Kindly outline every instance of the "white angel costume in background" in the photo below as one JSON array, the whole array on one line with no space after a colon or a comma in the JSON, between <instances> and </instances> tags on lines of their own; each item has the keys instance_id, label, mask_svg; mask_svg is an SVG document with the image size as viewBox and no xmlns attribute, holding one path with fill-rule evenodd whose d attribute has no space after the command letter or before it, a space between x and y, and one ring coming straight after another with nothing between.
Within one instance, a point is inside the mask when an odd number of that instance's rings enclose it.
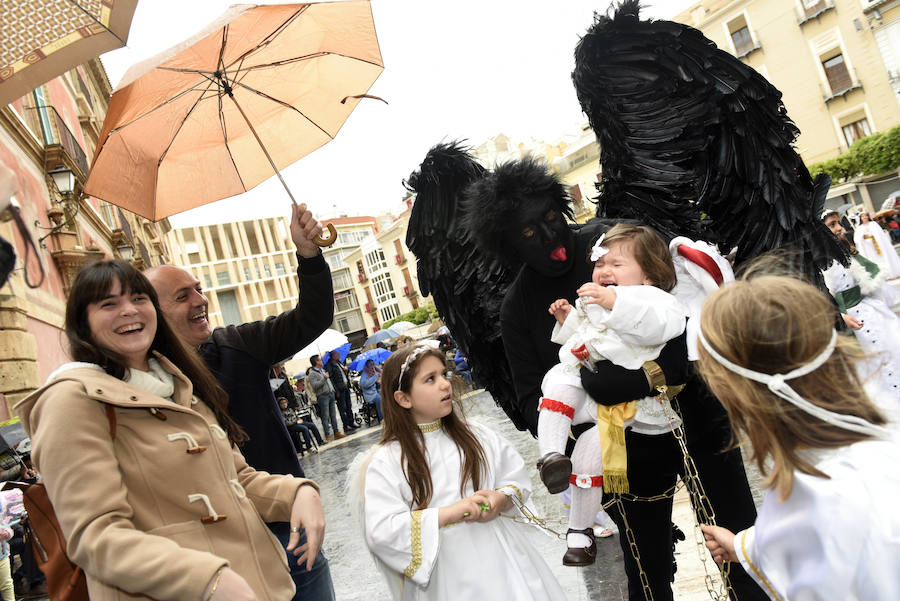
<instances>
[{"instance_id":1,"label":"white angel costume in background","mask_svg":"<svg viewBox=\"0 0 900 601\"><path fill-rule=\"evenodd\" d=\"M717 252L715 248L703 241L693 241L685 237L676 237L670 242L669 246L676 272L677 282L671 293L677 298L688 311L688 319L686 329L686 338L689 361L698 360L697 340L702 306L709 294L717 290L722 286L734 281L733 271L729 262Z\"/></svg>"},{"instance_id":2,"label":"white angel costume in background","mask_svg":"<svg viewBox=\"0 0 900 601\"><path fill-rule=\"evenodd\" d=\"M841 311L863 322L863 328L853 331L863 351L872 357L859 366L862 379L871 378L883 394L872 395L874 399L884 399L893 404L893 408L900 407L900 319L888 306L896 292L885 283L884 272L871 262L856 255L851 258L849 268L835 262L823 272L826 285L836 300Z\"/></svg>"},{"instance_id":3,"label":"white angel costume in background","mask_svg":"<svg viewBox=\"0 0 900 601\"><path fill-rule=\"evenodd\" d=\"M854 232L854 244L863 256L879 265L887 278L892 279L900 276L900 260L888 233L883 230L874 220L866 223L857 225Z\"/></svg>"},{"instance_id":4,"label":"white angel costume in background","mask_svg":"<svg viewBox=\"0 0 900 601\"><path fill-rule=\"evenodd\" d=\"M786 501L780 502L775 491L767 492L754 526L737 534L734 540L735 552L743 567L773 599L785 601L897 601L900 597L900 514L895 506L900 489L900 443L894 438L887 440L871 440L836 449L801 451L815 467L831 478L826 479L796 472L792 492Z\"/></svg>"},{"instance_id":5,"label":"white angel costume in background","mask_svg":"<svg viewBox=\"0 0 900 601\"><path fill-rule=\"evenodd\" d=\"M529 535L537 533L532 527L512 520L519 512L513 508L489 522L462 522L439 528L438 510L474 493L470 482L460 495L461 455L456 443L442 430L440 421L419 426L423 430L426 454L434 492L427 509L411 509L412 494L403 471L400 446L395 442L380 446L374 452L365 471L364 516L366 542L386 577L395 601L468 599L488 601L507 599L522 601L553 601L565 599L565 594L547 565L536 551ZM469 424L484 449L488 471L481 488L499 490L525 503L531 492L531 483L523 459L505 439L485 427Z\"/></svg>"}]
</instances>

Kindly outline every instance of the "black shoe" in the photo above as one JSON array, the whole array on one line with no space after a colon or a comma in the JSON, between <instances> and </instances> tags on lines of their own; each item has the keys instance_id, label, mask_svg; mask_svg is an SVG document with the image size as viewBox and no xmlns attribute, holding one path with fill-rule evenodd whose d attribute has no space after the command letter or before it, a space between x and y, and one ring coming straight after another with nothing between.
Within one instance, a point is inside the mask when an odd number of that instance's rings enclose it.
<instances>
[{"instance_id":1,"label":"black shoe","mask_svg":"<svg viewBox=\"0 0 900 601\"><path fill-rule=\"evenodd\" d=\"M572 466L570 458L559 453L551 451L545 455L538 461L537 466L539 470L541 479L551 494L557 494L562 492L568 488L569 484L569 478L572 473Z\"/></svg>"},{"instance_id":2,"label":"black shoe","mask_svg":"<svg viewBox=\"0 0 900 601\"><path fill-rule=\"evenodd\" d=\"M576 566L578 567L591 565L595 562L597 550L592 527L582 530L577 530L569 528L567 533L579 533L587 535L591 540L589 547L569 547L563 558L563 565L568 566Z\"/></svg>"}]
</instances>

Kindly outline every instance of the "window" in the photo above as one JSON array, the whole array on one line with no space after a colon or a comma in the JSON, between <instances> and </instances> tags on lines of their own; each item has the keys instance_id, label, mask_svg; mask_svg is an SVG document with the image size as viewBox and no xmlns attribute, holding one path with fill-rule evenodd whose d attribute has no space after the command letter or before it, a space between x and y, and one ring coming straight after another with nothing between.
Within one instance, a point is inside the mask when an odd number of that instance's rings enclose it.
<instances>
[{"instance_id":1,"label":"window","mask_svg":"<svg viewBox=\"0 0 900 601\"><path fill-rule=\"evenodd\" d=\"M372 281L377 303L380 305L387 301L387 300L396 298L392 282L390 278L389 274L385 273L373 278Z\"/></svg>"},{"instance_id":2,"label":"window","mask_svg":"<svg viewBox=\"0 0 900 601\"><path fill-rule=\"evenodd\" d=\"M864 118L843 126L842 130L847 146L851 146L853 143L861 138L871 135L871 131L867 119Z\"/></svg>"},{"instance_id":3,"label":"window","mask_svg":"<svg viewBox=\"0 0 900 601\"><path fill-rule=\"evenodd\" d=\"M341 245L356 245L370 235L370 231L366 230L358 230L360 231L342 232L338 233L338 243Z\"/></svg>"},{"instance_id":4,"label":"window","mask_svg":"<svg viewBox=\"0 0 900 601\"><path fill-rule=\"evenodd\" d=\"M365 327L361 314L359 312L355 312L340 317L336 321L339 330L343 333L347 333L364 329Z\"/></svg>"},{"instance_id":5,"label":"window","mask_svg":"<svg viewBox=\"0 0 900 601\"><path fill-rule=\"evenodd\" d=\"M390 305L383 307L379 310L381 318L382 323L386 322L399 316L400 314L399 306L395 303Z\"/></svg>"},{"instance_id":6,"label":"window","mask_svg":"<svg viewBox=\"0 0 900 601\"><path fill-rule=\"evenodd\" d=\"M822 62L822 63L829 86L833 95L846 90L852 86L851 78L842 54L838 54Z\"/></svg>"},{"instance_id":7,"label":"window","mask_svg":"<svg viewBox=\"0 0 900 601\"><path fill-rule=\"evenodd\" d=\"M325 255L325 259L329 266L332 270L339 269L344 266L340 253L336 252L331 252L326 254Z\"/></svg>"},{"instance_id":8,"label":"window","mask_svg":"<svg viewBox=\"0 0 900 601\"><path fill-rule=\"evenodd\" d=\"M283 263L278 261L275 265L277 275L285 275L285 268Z\"/></svg>"},{"instance_id":9,"label":"window","mask_svg":"<svg viewBox=\"0 0 900 601\"><path fill-rule=\"evenodd\" d=\"M731 33L732 41L737 55L742 55L749 51L753 46L753 41L748 27L746 25Z\"/></svg>"},{"instance_id":10,"label":"window","mask_svg":"<svg viewBox=\"0 0 900 601\"><path fill-rule=\"evenodd\" d=\"M209 275L208 274L204 274L205 289L206 288L212 288L212 281Z\"/></svg>"},{"instance_id":11,"label":"window","mask_svg":"<svg viewBox=\"0 0 900 601\"><path fill-rule=\"evenodd\" d=\"M333 271L332 274L333 289L336 290L351 288L352 284L351 278L347 269L343 269L339 271Z\"/></svg>"},{"instance_id":12,"label":"window","mask_svg":"<svg viewBox=\"0 0 900 601\"><path fill-rule=\"evenodd\" d=\"M221 286L230 284L231 282L229 273L227 271L223 272L218 272L216 273L218 285Z\"/></svg>"},{"instance_id":13,"label":"window","mask_svg":"<svg viewBox=\"0 0 900 601\"><path fill-rule=\"evenodd\" d=\"M756 43L751 32L750 24L745 13L726 23L727 31L731 40L735 56L742 57L748 54L757 47Z\"/></svg>"},{"instance_id":14,"label":"window","mask_svg":"<svg viewBox=\"0 0 900 601\"><path fill-rule=\"evenodd\" d=\"M272 277L270 266L268 264L264 264L263 267L265 273L265 277L270 278L268 277Z\"/></svg>"},{"instance_id":15,"label":"window","mask_svg":"<svg viewBox=\"0 0 900 601\"><path fill-rule=\"evenodd\" d=\"M350 291L345 291L343 292L335 293L334 297L335 299L335 310L338 312L346 311L354 308L358 306L358 303L355 295Z\"/></svg>"},{"instance_id":16,"label":"window","mask_svg":"<svg viewBox=\"0 0 900 601\"><path fill-rule=\"evenodd\" d=\"M251 273L249 268L244 266L243 270L244 276L244 280L246 281L250 281L251 279Z\"/></svg>"},{"instance_id":17,"label":"window","mask_svg":"<svg viewBox=\"0 0 900 601\"><path fill-rule=\"evenodd\" d=\"M387 268L387 264L382 249L378 248L366 254L365 257L366 263L370 271L375 271Z\"/></svg>"}]
</instances>

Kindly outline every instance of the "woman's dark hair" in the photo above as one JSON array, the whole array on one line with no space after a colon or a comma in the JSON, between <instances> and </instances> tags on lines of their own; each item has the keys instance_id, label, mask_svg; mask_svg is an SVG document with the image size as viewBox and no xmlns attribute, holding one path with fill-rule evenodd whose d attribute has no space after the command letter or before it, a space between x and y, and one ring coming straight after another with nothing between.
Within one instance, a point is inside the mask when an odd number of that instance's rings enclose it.
<instances>
[{"instance_id":1,"label":"woman's dark hair","mask_svg":"<svg viewBox=\"0 0 900 601\"><path fill-rule=\"evenodd\" d=\"M192 382L194 394L211 409L232 443L238 444L249 438L241 428L227 413L227 395L196 353L184 345L164 319L155 290L144 275L127 262L120 260L106 260L87 265L77 274L67 301L65 320L65 331L70 344L70 356L77 361L98 364L110 375L120 380L124 379L128 368L124 357L112 350L96 343L93 338L88 320L88 307L106 297L114 282L119 282L123 293L144 294L150 299L156 313L157 323L156 334L150 348L168 359Z\"/></svg>"}]
</instances>

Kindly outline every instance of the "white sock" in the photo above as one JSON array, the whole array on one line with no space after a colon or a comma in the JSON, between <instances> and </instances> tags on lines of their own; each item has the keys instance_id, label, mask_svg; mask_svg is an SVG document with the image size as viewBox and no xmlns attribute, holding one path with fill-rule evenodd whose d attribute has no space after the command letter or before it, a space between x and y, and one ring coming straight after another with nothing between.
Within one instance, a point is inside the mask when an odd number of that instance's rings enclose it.
<instances>
[{"instance_id":1,"label":"white sock","mask_svg":"<svg viewBox=\"0 0 900 601\"><path fill-rule=\"evenodd\" d=\"M540 458L551 452L564 453L566 442L571 425L572 420L563 414L549 409L541 409L539 412L537 432Z\"/></svg>"},{"instance_id":2,"label":"white sock","mask_svg":"<svg viewBox=\"0 0 900 601\"><path fill-rule=\"evenodd\" d=\"M601 447L597 426L593 426L579 437L572 454L573 473L579 475L598 475L602 474ZM602 503L602 487L580 488L573 485L569 523L570 528L579 530L592 527L596 514Z\"/></svg>"},{"instance_id":3,"label":"white sock","mask_svg":"<svg viewBox=\"0 0 900 601\"><path fill-rule=\"evenodd\" d=\"M578 533L569 533L566 538L567 542L567 546L571 548L585 548L591 546L591 538L584 534Z\"/></svg>"}]
</instances>

